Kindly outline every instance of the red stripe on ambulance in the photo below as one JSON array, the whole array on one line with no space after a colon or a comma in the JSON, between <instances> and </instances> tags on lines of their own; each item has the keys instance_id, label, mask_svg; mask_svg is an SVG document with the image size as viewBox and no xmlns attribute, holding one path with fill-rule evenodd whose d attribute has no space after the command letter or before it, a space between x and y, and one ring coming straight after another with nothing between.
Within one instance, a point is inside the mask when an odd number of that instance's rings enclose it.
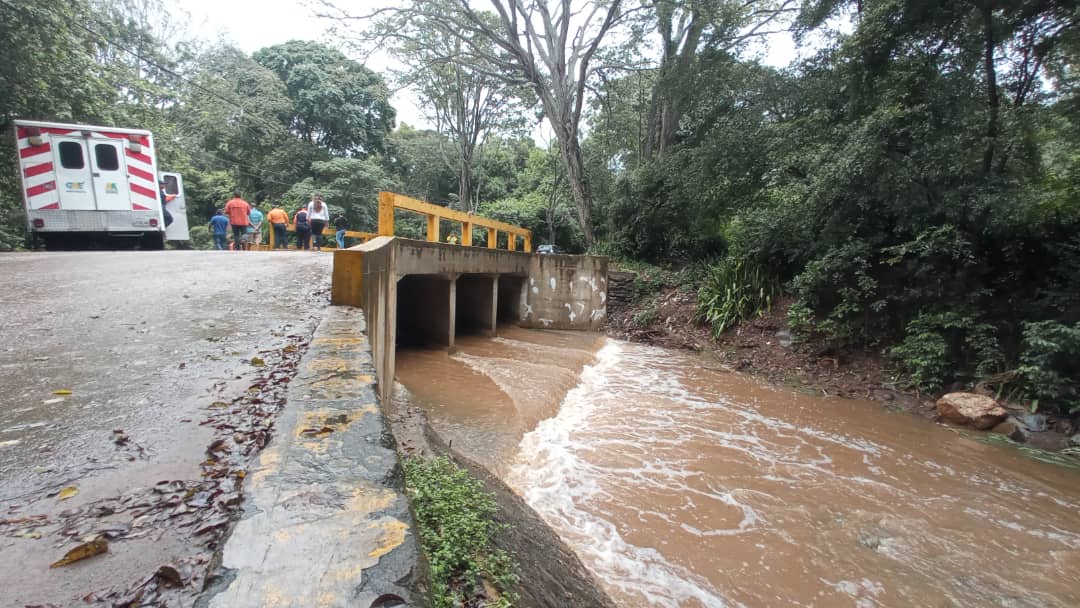
<instances>
[{"instance_id":1,"label":"red stripe on ambulance","mask_svg":"<svg viewBox=\"0 0 1080 608\"><path fill-rule=\"evenodd\" d=\"M30 166L24 170L24 176L28 178L53 171L54 167L52 162L48 162Z\"/></svg>"},{"instance_id":2,"label":"red stripe on ambulance","mask_svg":"<svg viewBox=\"0 0 1080 608\"><path fill-rule=\"evenodd\" d=\"M154 182L154 176L148 171L143 170L133 166L128 165L128 173L133 176L138 177L152 183Z\"/></svg>"},{"instance_id":3,"label":"red stripe on ambulance","mask_svg":"<svg viewBox=\"0 0 1080 608\"><path fill-rule=\"evenodd\" d=\"M158 195L157 193L150 189L137 184L131 184L130 188L132 192L145 196L152 199L156 199Z\"/></svg>"},{"instance_id":4,"label":"red stripe on ambulance","mask_svg":"<svg viewBox=\"0 0 1080 608\"><path fill-rule=\"evenodd\" d=\"M38 146L32 146L20 149L19 152L21 158L26 158L50 152L52 147L47 142Z\"/></svg>"},{"instance_id":5,"label":"red stripe on ambulance","mask_svg":"<svg viewBox=\"0 0 1080 608\"><path fill-rule=\"evenodd\" d=\"M30 187L26 189L27 196L31 198L54 190L56 189L55 181L50 181L39 185Z\"/></svg>"},{"instance_id":6,"label":"red stripe on ambulance","mask_svg":"<svg viewBox=\"0 0 1080 608\"><path fill-rule=\"evenodd\" d=\"M152 159L148 155L131 151L130 149L126 149L126 154L128 157L149 165L152 164Z\"/></svg>"}]
</instances>

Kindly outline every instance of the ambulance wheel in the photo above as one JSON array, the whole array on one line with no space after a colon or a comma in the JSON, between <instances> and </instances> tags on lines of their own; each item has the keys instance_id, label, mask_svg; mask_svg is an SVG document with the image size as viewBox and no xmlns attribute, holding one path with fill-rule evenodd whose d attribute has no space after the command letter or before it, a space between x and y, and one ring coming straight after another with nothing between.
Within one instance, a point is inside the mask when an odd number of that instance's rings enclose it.
<instances>
[{"instance_id":1,"label":"ambulance wheel","mask_svg":"<svg viewBox=\"0 0 1080 608\"><path fill-rule=\"evenodd\" d=\"M159 232L152 232L150 233L144 233L141 240L141 249L146 250L164 250L164 234Z\"/></svg>"}]
</instances>

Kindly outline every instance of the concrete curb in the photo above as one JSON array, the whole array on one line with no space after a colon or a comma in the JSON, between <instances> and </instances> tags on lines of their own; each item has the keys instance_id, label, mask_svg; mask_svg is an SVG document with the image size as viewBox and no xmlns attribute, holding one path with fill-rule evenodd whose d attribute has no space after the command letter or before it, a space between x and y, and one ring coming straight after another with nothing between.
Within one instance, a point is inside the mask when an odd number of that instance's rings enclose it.
<instances>
[{"instance_id":1,"label":"concrete curb","mask_svg":"<svg viewBox=\"0 0 1080 608\"><path fill-rule=\"evenodd\" d=\"M276 434L245 481L245 512L223 549L222 567L232 580L208 603L212 608L277 607L368 607L383 594L395 594L409 601L419 557L393 442L376 399L374 373L362 310L354 308L329 307L301 363L300 371L289 386L288 403L278 419Z\"/></svg>"}]
</instances>

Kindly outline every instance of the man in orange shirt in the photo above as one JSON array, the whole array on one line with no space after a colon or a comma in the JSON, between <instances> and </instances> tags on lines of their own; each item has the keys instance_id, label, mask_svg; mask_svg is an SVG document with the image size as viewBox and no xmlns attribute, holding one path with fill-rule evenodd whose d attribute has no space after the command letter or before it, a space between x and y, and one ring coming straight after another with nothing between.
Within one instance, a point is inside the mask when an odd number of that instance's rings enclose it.
<instances>
[{"instance_id":1,"label":"man in orange shirt","mask_svg":"<svg viewBox=\"0 0 1080 608\"><path fill-rule=\"evenodd\" d=\"M233 192L233 198L228 201L224 207L224 211L232 228L234 239L233 248L236 252L243 250L247 227L249 226L249 215L252 207L246 201L241 198L241 194L238 190Z\"/></svg>"},{"instance_id":2,"label":"man in orange shirt","mask_svg":"<svg viewBox=\"0 0 1080 608\"><path fill-rule=\"evenodd\" d=\"M269 221L274 231L274 248L288 249L288 239L287 235L288 215L279 205L275 205L267 216L267 221Z\"/></svg>"}]
</instances>

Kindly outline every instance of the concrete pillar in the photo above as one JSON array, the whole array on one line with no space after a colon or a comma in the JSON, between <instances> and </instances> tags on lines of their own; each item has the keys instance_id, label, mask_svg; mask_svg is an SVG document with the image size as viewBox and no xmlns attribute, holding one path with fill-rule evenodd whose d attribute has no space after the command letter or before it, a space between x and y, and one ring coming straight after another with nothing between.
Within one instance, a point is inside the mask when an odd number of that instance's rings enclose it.
<instances>
[{"instance_id":1,"label":"concrete pillar","mask_svg":"<svg viewBox=\"0 0 1080 608\"><path fill-rule=\"evenodd\" d=\"M446 347L452 351L454 349L457 318L457 274L448 280L449 282L447 305L448 309L446 333Z\"/></svg>"}]
</instances>

